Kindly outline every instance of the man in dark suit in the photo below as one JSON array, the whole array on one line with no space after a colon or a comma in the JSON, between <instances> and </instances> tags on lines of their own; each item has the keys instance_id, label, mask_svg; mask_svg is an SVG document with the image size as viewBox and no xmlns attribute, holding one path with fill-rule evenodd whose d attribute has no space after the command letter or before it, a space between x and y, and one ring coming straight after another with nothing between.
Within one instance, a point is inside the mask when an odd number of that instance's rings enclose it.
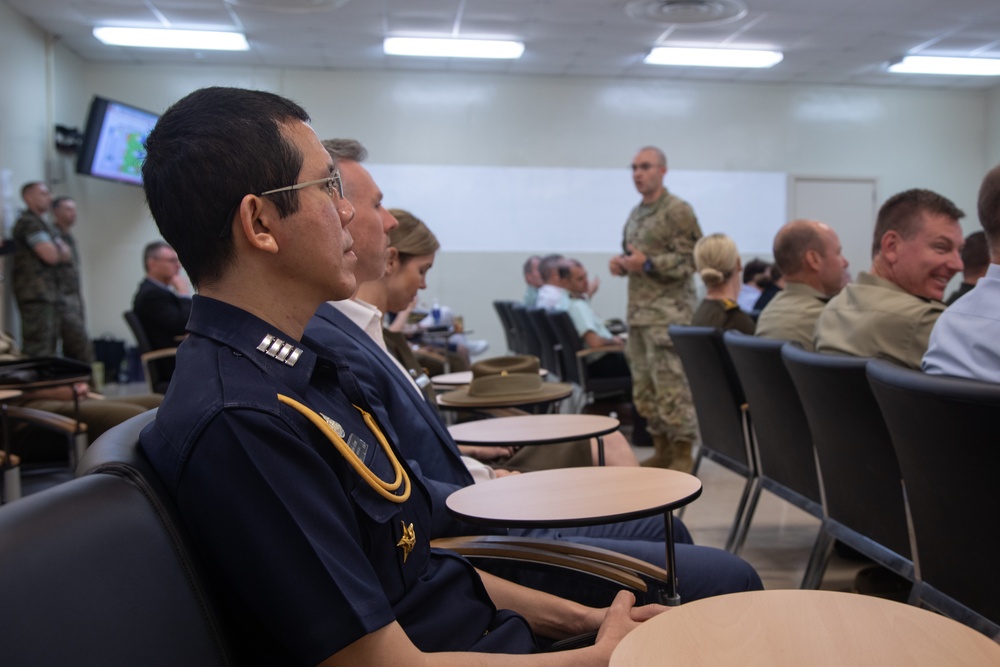
<instances>
[{"instance_id":1,"label":"man in dark suit","mask_svg":"<svg viewBox=\"0 0 1000 667\"><path fill-rule=\"evenodd\" d=\"M405 431L404 437L391 437L411 464L417 462L432 498L431 538L460 534L480 534L483 528L459 524L444 511L444 499L455 490L475 483L441 417L425 400L422 392L381 345L381 313L372 305L344 301L323 303L305 329L312 342L336 351L347 361L355 378L366 392L379 397L380 405L374 406L375 416L391 436L396 436L396 430ZM346 150L347 141L324 142L343 178L345 195L354 204L355 216L351 223L352 248L358 258L354 269L358 282L378 279L384 271L388 234L398 223L381 205L381 194L368 172L357 162L367 154L358 143L351 141L352 152ZM721 550L691 545L690 535L681 522L675 521L678 567L682 597L688 601L721 594L761 588L760 579L749 564ZM664 522L659 518L577 528L511 530L512 534L568 540L621 552L664 567ZM567 594L558 584L534 579L532 585L541 586L552 592ZM374 198L361 195L370 190L379 194ZM344 303L353 304L342 311Z\"/></svg>"},{"instance_id":2,"label":"man in dark suit","mask_svg":"<svg viewBox=\"0 0 1000 667\"><path fill-rule=\"evenodd\" d=\"M191 308L191 286L180 273L181 266L176 253L171 246L161 240L147 244L144 250L145 279L141 282L133 302L133 309L139 320L153 349L177 347L180 337L184 335ZM174 361L170 358L158 360L161 381L168 381L172 374Z\"/></svg>"},{"instance_id":3,"label":"man in dark suit","mask_svg":"<svg viewBox=\"0 0 1000 667\"><path fill-rule=\"evenodd\" d=\"M191 307L191 287L180 273L180 264L175 251L163 241L156 241L147 245L144 250L144 265L147 273L134 298L133 309L140 320L153 349L176 347L179 342L178 338L184 334Z\"/></svg>"}]
</instances>

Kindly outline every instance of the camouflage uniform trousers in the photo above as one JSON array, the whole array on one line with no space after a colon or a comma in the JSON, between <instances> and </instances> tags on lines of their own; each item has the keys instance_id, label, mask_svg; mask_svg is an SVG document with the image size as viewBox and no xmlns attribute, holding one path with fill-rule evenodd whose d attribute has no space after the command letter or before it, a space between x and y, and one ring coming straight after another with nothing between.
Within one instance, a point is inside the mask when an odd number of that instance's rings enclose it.
<instances>
[{"instance_id":1,"label":"camouflage uniform trousers","mask_svg":"<svg viewBox=\"0 0 1000 667\"><path fill-rule=\"evenodd\" d=\"M633 401L639 414L646 418L649 434L667 436L671 442L695 443L698 436L697 424L691 395L680 359L673 347L666 325L660 326L632 326L629 330L626 353L632 373L633 385Z\"/></svg>"},{"instance_id":2,"label":"camouflage uniform trousers","mask_svg":"<svg viewBox=\"0 0 1000 667\"><path fill-rule=\"evenodd\" d=\"M79 298L68 300L64 298L60 304L37 302L19 303L24 357L51 356L57 354L58 341L62 340L62 355L88 363L92 362L92 347L86 332L82 307Z\"/></svg>"},{"instance_id":3,"label":"camouflage uniform trousers","mask_svg":"<svg viewBox=\"0 0 1000 667\"><path fill-rule=\"evenodd\" d=\"M55 355L59 332L58 304L38 301L32 301L18 304L21 322L22 342L22 355L29 357L48 356Z\"/></svg>"},{"instance_id":4,"label":"camouflage uniform trousers","mask_svg":"<svg viewBox=\"0 0 1000 667\"><path fill-rule=\"evenodd\" d=\"M92 345L87 334L82 301L79 296L64 296L61 301L59 311L59 333L62 343L62 354L67 357L89 363L93 361Z\"/></svg>"}]
</instances>

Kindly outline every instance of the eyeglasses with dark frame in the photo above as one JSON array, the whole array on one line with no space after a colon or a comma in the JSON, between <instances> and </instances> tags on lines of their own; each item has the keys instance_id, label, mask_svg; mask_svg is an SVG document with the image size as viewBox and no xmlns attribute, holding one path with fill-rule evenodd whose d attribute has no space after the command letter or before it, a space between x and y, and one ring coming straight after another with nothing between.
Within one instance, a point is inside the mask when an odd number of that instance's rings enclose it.
<instances>
[{"instance_id":1,"label":"eyeglasses with dark frame","mask_svg":"<svg viewBox=\"0 0 1000 667\"><path fill-rule=\"evenodd\" d=\"M259 196L266 196L282 192L299 190L314 185L325 184L325 188L329 196L336 201L342 200L344 197L342 179L339 170L334 170L330 176L323 178L274 189L259 193ZM231 229L231 222L234 215L241 202L237 202L230 210L219 233L219 238L224 238Z\"/></svg>"}]
</instances>

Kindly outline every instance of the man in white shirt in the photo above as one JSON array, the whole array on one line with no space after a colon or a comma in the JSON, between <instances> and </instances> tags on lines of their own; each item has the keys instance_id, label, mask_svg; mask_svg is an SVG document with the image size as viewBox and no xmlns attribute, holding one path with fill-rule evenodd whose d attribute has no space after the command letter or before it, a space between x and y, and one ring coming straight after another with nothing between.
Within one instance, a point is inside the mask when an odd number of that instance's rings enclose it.
<instances>
[{"instance_id":1,"label":"man in white shirt","mask_svg":"<svg viewBox=\"0 0 1000 667\"><path fill-rule=\"evenodd\" d=\"M563 256L558 254L553 254L543 257L539 264L539 271L544 283L539 289L536 300L536 306L545 310L566 310L569 304L570 293L568 289L569 273L569 265Z\"/></svg>"},{"instance_id":2,"label":"man in white shirt","mask_svg":"<svg viewBox=\"0 0 1000 667\"><path fill-rule=\"evenodd\" d=\"M1000 299L1000 165L987 173L981 185L978 202L978 215L989 245L991 262L985 274L974 287L944 310L932 328L928 349L922 358L922 369L927 373L957 376L1000 383L1000 351L996 342L1000 333L1000 318L997 313L997 304Z\"/></svg>"}]
</instances>

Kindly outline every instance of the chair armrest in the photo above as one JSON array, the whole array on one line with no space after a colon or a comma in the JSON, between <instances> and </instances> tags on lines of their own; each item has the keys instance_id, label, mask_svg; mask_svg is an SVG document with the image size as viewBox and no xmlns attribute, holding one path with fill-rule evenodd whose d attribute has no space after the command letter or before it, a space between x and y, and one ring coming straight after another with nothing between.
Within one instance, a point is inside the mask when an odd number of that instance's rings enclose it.
<instances>
[{"instance_id":1,"label":"chair armrest","mask_svg":"<svg viewBox=\"0 0 1000 667\"><path fill-rule=\"evenodd\" d=\"M485 415L491 418L531 415L531 413L515 407L510 407L508 408L480 408L476 410L476 413Z\"/></svg>"},{"instance_id":2,"label":"chair armrest","mask_svg":"<svg viewBox=\"0 0 1000 667\"><path fill-rule=\"evenodd\" d=\"M591 347L579 350L576 353L577 357L581 358L600 353L617 353L624 354L624 348L616 345L602 345L595 347Z\"/></svg>"},{"instance_id":3,"label":"chair armrest","mask_svg":"<svg viewBox=\"0 0 1000 667\"><path fill-rule=\"evenodd\" d=\"M86 424L69 417L45 411L27 407L10 405L8 409L8 419L22 421L63 434L72 435L86 432L87 428Z\"/></svg>"},{"instance_id":4,"label":"chair armrest","mask_svg":"<svg viewBox=\"0 0 1000 667\"><path fill-rule=\"evenodd\" d=\"M642 560L614 551L579 543L541 538L487 535L447 538L432 541L433 545L455 550L446 544L461 545L497 543L522 546L528 548L541 549L564 554L579 558L585 558L613 565L641 576L665 581L667 577L667 570Z\"/></svg>"},{"instance_id":5,"label":"chair armrest","mask_svg":"<svg viewBox=\"0 0 1000 667\"><path fill-rule=\"evenodd\" d=\"M144 353L140 355L140 359L144 365L150 361L176 356L177 348L173 347L174 348L163 348Z\"/></svg>"},{"instance_id":6,"label":"chair armrest","mask_svg":"<svg viewBox=\"0 0 1000 667\"><path fill-rule=\"evenodd\" d=\"M517 544L507 544L501 541L479 541L475 537L463 542L464 538L443 538L431 542L432 547L451 550L471 560L479 558L507 560L570 570L609 581L617 585L642 593L647 592L647 584L642 578L622 568L585 557L578 557L556 551Z\"/></svg>"},{"instance_id":7,"label":"chair armrest","mask_svg":"<svg viewBox=\"0 0 1000 667\"><path fill-rule=\"evenodd\" d=\"M607 345L603 345L597 347L587 348L577 351L576 358L577 370L585 388L589 387L590 377L588 369L587 357L591 355L599 354L619 354L624 355L624 350L621 346ZM630 376L627 383L631 383Z\"/></svg>"}]
</instances>

